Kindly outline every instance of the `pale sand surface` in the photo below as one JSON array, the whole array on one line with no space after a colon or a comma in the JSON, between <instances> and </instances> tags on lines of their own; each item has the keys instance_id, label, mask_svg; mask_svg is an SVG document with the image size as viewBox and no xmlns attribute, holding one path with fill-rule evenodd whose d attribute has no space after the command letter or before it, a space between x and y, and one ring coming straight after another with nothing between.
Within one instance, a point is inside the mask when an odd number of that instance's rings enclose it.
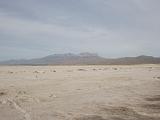
<instances>
[{"instance_id":1,"label":"pale sand surface","mask_svg":"<svg viewBox=\"0 0 160 120\"><path fill-rule=\"evenodd\" d=\"M0 120L160 120L160 65L133 65L131 66L0 66Z\"/></svg>"}]
</instances>

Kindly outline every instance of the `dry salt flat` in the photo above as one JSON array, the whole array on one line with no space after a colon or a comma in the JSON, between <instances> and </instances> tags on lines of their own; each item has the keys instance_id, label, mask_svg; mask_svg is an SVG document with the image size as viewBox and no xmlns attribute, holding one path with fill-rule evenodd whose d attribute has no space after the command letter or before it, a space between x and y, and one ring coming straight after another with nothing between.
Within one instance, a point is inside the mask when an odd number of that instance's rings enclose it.
<instances>
[{"instance_id":1,"label":"dry salt flat","mask_svg":"<svg viewBox=\"0 0 160 120\"><path fill-rule=\"evenodd\" d=\"M160 65L124 65L96 66L91 66L0 66L0 120L160 120Z\"/></svg>"}]
</instances>

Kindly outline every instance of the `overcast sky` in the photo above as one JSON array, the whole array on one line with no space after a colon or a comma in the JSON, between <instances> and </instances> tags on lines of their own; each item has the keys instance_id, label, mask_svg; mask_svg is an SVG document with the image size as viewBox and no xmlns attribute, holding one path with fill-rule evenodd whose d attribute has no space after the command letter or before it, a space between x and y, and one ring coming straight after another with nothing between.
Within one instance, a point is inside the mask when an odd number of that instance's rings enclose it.
<instances>
[{"instance_id":1,"label":"overcast sky","mask_svg":"<svg viewBox=\"0 0 160 120\"><path fill-rule=\"evenodd\" d=\"M51 54L62 53L73 53L88 52L97 53L101 55L101 56L110 57L137 56L143 54L147 55L160 56L160 0L0 0L0 60L16 59L25 58L32 58L39 57Z\"/></svg>"}]
</instances>

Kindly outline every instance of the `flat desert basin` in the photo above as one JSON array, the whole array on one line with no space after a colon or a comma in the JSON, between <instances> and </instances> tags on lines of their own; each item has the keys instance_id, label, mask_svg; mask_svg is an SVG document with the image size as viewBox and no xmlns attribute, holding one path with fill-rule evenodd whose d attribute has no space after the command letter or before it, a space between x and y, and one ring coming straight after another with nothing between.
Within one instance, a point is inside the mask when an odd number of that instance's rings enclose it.
<instances>
[{"instance_id":1,"label":"flat desert basin","mask_svg":"<svg viewBox=\"0 0 160 120\"><path fill-rule=\"evenodd\" d=\"M94 65L92 66L0 66L0 120L160 120L160 65L120 65L98 66Z\"/></svg>"}]
</instances>

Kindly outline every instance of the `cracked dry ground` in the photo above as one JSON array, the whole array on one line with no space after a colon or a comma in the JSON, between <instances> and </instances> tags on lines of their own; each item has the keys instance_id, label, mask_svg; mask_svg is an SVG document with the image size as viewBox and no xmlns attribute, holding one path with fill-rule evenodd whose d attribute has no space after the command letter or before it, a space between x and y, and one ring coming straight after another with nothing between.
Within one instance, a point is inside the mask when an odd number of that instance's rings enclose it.
<instances>
[{"instance_id":1,"label":"cracked dry ground","mask_svg":"<svg viewBox=\"0 0 160 120\"><path fill-rule=\"evenodd\" d=\"M128 66L1 66L0 69L0 120L160 120L160 65L132 65Z\"/></svg>"}]
</instances>

